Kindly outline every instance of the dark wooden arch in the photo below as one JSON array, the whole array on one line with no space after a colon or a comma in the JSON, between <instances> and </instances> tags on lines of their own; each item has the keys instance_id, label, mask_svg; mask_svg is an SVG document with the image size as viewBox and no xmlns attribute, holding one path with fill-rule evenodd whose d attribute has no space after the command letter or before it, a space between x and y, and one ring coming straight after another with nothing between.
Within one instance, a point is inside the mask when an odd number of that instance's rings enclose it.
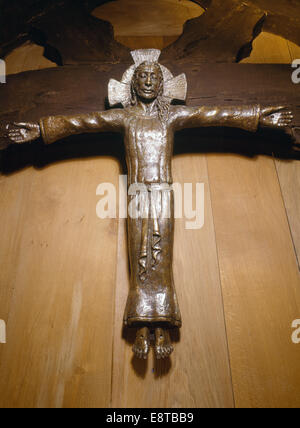
<instances>
[{"instance_id":1,"label":"dark wooden arch","mask_svg":"<svg viewBox=\"0 0 300 428\"><path fill-rule=\"evenodd\" d=\"M4 57L16 47L29 40L45 47L45 56L59 65L77 64L99 62L115 63L130 60L129 49L115 41L112 24L95 18L91 14L93 9L112 0L9 0L0 0L0 57ZM168 60L189 61L194 58L201 62L237 62L250 55L253 41L259 34L263 30L278 34L300 45L300 4L298 0L250 0L246 2L241 0L190 0L202 6L207 11L201 16L186 22L182 36L170 46L164 50L162 58Z\"/></svg>"}]
</instances>

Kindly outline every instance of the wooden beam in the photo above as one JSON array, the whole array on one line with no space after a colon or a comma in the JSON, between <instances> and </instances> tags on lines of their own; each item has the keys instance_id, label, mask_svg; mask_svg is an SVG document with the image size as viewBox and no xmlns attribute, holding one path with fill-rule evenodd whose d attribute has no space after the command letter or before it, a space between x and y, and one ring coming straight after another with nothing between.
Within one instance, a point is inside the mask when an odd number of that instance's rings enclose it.
<instances>
[{"instance_id":1,"label":"wooden beam","mask_svg":"<svg viewBox=\"0 0 300 428\"><path fill-rule=\"evenodd\" d=\"M0 132L5 133L3 126L7 121L36 120L43 116L58 114L86 113L107 108L107 85L110 78L120 79L124 70L129 64L101 64L92 66L83 66L61 67L9 76L7 84L1 86L0 97ZM192 63L183 67L179 64L164 63L176 74L186 71L189 91L187 105L242 104L285 105L291 107L295 115L294 126L300 126L300 111L297 88L291 79L292 69L287 65L217 64L213 65ZM177 136L176 151L191 151L195 150L210 151L236 151L247 156L254 156L258 154L274 155L283 158L298 158L300 153L293 150L290 139L284 133L259 133L255 136L242 132L244 144L234 144L235 139L240 138L241 131L231 130L213 130L204 129L195 131L185 131ZM75 144L76 150L67 155L61 144L41 150L54 160L59 156L74 156L86 153L108 153L107 149L96 147L92 144L93 136L88 136L91 143L83 148ZM12 147L4 154L7 166L11 164L10 152L18 151L19 157L12 162L16 164L35 162L31 157L40 146L34 144L28 147ZM179 144L189 134L189 143L184 145ZM201 136L201 148L195 145ZM80 136L70 141L79 141ZM2 144L6 144L3 137Z\"/></svg>"}]
</instances>

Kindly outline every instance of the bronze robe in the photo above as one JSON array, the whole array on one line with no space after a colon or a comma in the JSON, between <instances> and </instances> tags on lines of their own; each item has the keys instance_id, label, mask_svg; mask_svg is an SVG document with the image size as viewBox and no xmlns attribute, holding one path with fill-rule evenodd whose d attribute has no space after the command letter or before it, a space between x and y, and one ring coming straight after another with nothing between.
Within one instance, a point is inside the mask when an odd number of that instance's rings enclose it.
<instances>
[{"instance_id":1,"label":"bronze robe","mask_svg":"<svg viewBox=\"0 0 300 428\"><path fill-rule=\"evenodd\" d=\"M181 316L174 284L172 267L174 230L174 192L168 184L147 186L146 190L139 193L135 196L129 196L129 204L144 204L144 218L128 218L128 239L131 274L130 289L124 316L124 325L129 326L151 324L166 324L170 327L181 327Z\"/></svg>"}]
</instances>

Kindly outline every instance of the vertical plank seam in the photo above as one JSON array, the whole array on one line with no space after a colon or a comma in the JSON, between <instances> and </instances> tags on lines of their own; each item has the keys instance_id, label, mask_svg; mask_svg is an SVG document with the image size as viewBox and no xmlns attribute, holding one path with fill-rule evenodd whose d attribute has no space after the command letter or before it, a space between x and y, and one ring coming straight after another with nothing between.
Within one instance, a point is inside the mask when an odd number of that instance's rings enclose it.
<instances>
[{"instance_id":1,"label":"vertical plank seam","mask_svg":"<svg viewBox=\"0 0 300 428\"><path fill-rule=\"evenodd\" d=\"M12 315L11 316L13 306L16 299L17 290L16 283L17 272L18 272L20 260L22 260L21 247L21 246L23 239L23 234L22 234L19 241L19 246L18 263L16 263L16 269L14 275L14 287L12 292L10 296L10 304L8 309L7 320L7 327L9 326ZM28 186L28 184L26 185L27 189L27 194L29 194L32 187L32 180L30 180ZM24 212L24 216L25 220L27 217L27 212L26 214L27 209ZM19 212L18 221L16 224L19 223L20 214Z\"/></svg>"},{"instance_id":2,"label":"vertical plank seam","mask_svg":"<svg viewBox=\"0 0 300 428\"><path fill-rule=\"evenodd\" d=\"M113 394L114 366L114 352L116 336L116 319L115 321L116 313L116 300L117 296L116 292L117 286L118 264L118 258L120 245L120 241L121 227L123 226L122 222L118 218L117 223L118 232L117 230L117 242L115 254L116 266L115 270L115 274L113 283L114 285L113 294L112 301L113 299L112 306L112 314L113 318L112 325L112 344L111 353L112 351L111 358L111 379L110 396L110 400L109 407L112 408L113 400Z\"/></svg>"},{"instance_id":3,"label":"vertical plank seam","mask_svg":"<svg viewBox=\"0 0 300 428\"><path fill-rule=\"evenodd\" d=\"M293 54L291 50L290 42L288 40L287 43L287 47L290 57L291 62L292 64L294 57L293 59Z\"/></svg>"},{"instance_id":4,"label":"vertical plank seam","mask_svg":"<svg viewBox=\"0 0 300 428\"><path fill-rule=\"evenodd\" d=\"M209 189L208 189L210 197L210 204L212 216L212 221L214 232L216 252L218 266L219 274L219 279L220 289L222 301L222 305L223 311L222 309L226 339L226 343L228 359L229 368L231 384L231 387L233 403L234 408L236 408L236 404L235 393L233 383L233 378L231 362L230 350L228 336L228 331L226 321L224 298L222 284L222 280L220 268L219 253L215 226L214 217L214 213L212 199L212 195L210 183L210 176L207 156L205 156L205 161L207 170L208 182Z\"/></svg>"},{"instance_id":5,"label":"vertical plank seam","mask_svg":"<svg viewBox=\"0 0 300 428\"><path fill-rule=\"evenodd\" d=\"M284 197L283 190L280 179L279 174L277 163L274 159L276 172L279 183L281 193L284 204L284 206L286 213L287 218L291 237L296 257L299 271L300 271L300 261L296 245L293 234L292 227L290 220ZM290 62L292 63L294 59L293 53L292 52L291 45L290 41L287 40L287 47L290 57Z\"/></svg>"},{"instance_id":6,"label":"vertical plank seam","mask_svg":"<svg viewBox=\"0 0 300 428\"><path fill-rule=\"evenodd\" d=\"M274 157L273 156L273 160L275 168L277 178L279 186L283 204L285 212L289 230L290 236L294 250L296 261L298 268L299 272L300 270L300 261L295 242L293 234L292 227L290 220L288 211L286 205L285 201L282 187L279 175L277 164Z\"/></svg>"}]
</instances>

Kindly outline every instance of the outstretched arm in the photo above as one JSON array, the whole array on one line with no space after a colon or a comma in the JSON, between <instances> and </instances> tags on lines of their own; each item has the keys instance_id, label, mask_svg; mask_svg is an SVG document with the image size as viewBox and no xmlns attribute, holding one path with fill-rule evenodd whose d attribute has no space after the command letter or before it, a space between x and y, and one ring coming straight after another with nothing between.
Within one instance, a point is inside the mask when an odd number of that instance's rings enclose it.
<instances>
[{"instance_id":1,"label":"outstretched arm","mask_svg":"<svg viewBox=\"0 0 300 428\"><path fill-rule=\"evenodd\" d=\"M122 132L123 128L123 118L124 110L115 109L103 112L99 112L88 114L82 114L70 116L50 116L42 119L37 123L15 123L11 125L8 125L7 131L9 139L14 143L20 144L33 141L41 136L46 144L50 144L54 142L72 135L94 132Z\"/></svg>"},{"instance_id":2,"label":"outstretched arm","mask_svg":"<svg viewBox=\"0 0 300 428\"><path fill-rule=\"evenodd\" d=\"M198 107L194 108L184 107L179 108L175 114L175 128L178 130L186 128L205 127L231 127L240 128L252 132L256 132L260 126L270 128L285 128L291 124L293 117L292 112L287 110L286 107L281 106L262 108L258 105L253 105L251 106L228 106L206 107Z\"/></svg>"}]
</instances>

